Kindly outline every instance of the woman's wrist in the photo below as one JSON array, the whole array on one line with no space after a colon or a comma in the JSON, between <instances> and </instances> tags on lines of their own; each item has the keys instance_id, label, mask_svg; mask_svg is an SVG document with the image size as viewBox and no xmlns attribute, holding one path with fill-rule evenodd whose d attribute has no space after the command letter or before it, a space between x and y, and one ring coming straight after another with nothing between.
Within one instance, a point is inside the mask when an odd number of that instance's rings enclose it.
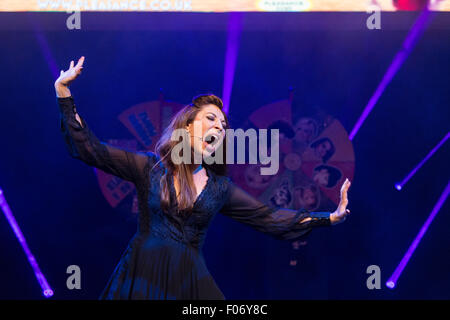
<instances>
[{"instance_id":1,"label":"woman's wrist","mask_svg":"<svg viewBox=\"0 0 450 320\"><path fill-rule=\"evenodd\" d=\"M58 98L63 98L70 97L71 95L70 89L66 86L59 83L55 83L55 87L56 95Z\"/></svg>"},{"instance_id":2,"label":"woman's wrist","mask_svg":"<svg viewBox=\"0 0 450 320\"><path fill-rule=\"evenodd\" d=\"M333 225L337 222L336 217L336 212L332 212L330 215L330 219L329 217L331 225Z\"/></svg>"}]
</instances>

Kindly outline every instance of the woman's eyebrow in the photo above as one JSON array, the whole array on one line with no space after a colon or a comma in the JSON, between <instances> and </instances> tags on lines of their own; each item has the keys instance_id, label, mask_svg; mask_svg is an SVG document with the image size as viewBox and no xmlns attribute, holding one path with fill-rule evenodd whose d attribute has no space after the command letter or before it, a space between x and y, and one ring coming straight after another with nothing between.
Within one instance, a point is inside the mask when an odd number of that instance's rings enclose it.
<instances>
[{"instance_id":1,"label":"woman's eyebrow","mask_svg":"<svg viewBox=\"0 0 450 320\"><path fill-rule=\"evenodd\" d=\"M207 114L214 115L212 116L217 117L217 115L216 114L212 112L208 112ZM225 119L221 119L221 121L226 122Z\"/></svg>"}]
</instances>

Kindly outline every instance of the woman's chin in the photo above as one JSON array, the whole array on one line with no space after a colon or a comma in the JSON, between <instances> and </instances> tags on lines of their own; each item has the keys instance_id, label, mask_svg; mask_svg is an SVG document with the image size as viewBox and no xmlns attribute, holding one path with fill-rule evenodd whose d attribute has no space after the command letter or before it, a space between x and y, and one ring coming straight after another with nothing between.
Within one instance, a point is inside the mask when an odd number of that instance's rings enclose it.
<instances>
[{"instance_id":1,"label":"woman's chin","mask_svg":"<svg viewBox=\"0 0 450 320\"><path fill-rule=\"evenodd\" d=\"M203 154L202 154L204 158L208 158L212 157L215 150L205 149L203 150Z\"/></svg>"},{"instance_id":2,"label":"woman's chin","mask_svg":"<svg viewBox=\"0 0 450 320\"><path fill-rule=\"evenodd\" d=\"M205 144L202 149L201 154L203 158L213 158L216 154L217 149L220 148L221 144L218 143L213 146L214 145Z\"/></svg>"}]
</instances>

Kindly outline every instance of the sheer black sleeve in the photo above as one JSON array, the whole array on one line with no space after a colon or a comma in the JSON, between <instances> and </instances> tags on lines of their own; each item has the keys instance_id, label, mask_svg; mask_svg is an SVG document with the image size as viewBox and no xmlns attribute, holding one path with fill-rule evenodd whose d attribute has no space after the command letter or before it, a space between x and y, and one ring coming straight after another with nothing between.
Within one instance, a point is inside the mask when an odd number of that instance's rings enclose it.
<instances>
[{"instance_id":1,"label":"sheer black sleeve","mask_svg":"<svg viewBox=\"0 0 450 320\"><path fill-rule=\"evenodd\" d=\"M78 113L82 126L76 118L77 112L73 97L72 96L64 98L57 98L58 105L60 110L60 128L64 138L65 143L71 156L84 162L89 165L128 181L130 181L136 184L145 178L145 168L149 166L154 160L154 155L150 152L146 153L142 152L131 152L108 144L100 141L89 128L87 124Z\"/></svg>"},{"instance_id":2,"label":"sheer black sleeve","mask_svg":"<svg viewBox=\"0 0 450 320\"><path fill-rule=\"evenodd\" d=\"M253 197L230 181L225 203L220 212L226 216L228 216L239 222L247 224L257 230L268 234L280 240L294 240L307 235L315 227L331 225L330 220L330 212L310 212L305 209L295 210L286 209L282 208L278 209L274 209L266 205Z\"/></svg>"}]
</instances>

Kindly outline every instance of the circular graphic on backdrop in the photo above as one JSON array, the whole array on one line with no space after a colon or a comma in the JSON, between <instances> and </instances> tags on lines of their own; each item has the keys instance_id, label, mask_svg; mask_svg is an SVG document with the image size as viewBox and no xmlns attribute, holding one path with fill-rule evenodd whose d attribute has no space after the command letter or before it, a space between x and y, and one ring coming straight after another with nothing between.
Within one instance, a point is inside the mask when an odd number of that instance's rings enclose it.
<instances>
[{"instance_id":1,"label":"circular graphic on backdrop","mask_svg":"<svg viewBox=\"0 0 450 320\"><path fill-rule=\"evenodd\" d=\"M290 100L286 99L266 105L258 109L251 114L248 121L243 125L243 129L279 129L280 137L279 160L279 168L277 174L270 176L261 175L260 169L262 165L230 165L231 178L245 190L265 203L274 207L282 207L294 209L304 208L310 211L334 211L339 201L340 188L345 179L353 180L355 163L353 146L345 129L338 119L322 112L315 115L293 119Z\"/></svg>"},{"instance_id":2,"label":"circular graphic on backdrop","mask_svg":"<svg viewBox=\"0 0 450 320\"><path fill-rule=\"evenodd\" d=\"M146 102L135 105L123 111L118 117L119 120L135 138L133 139L111 139L105 140L108 144L131 151L153 151L162 131L169 123L173 115L181 109L183 105L179 103L164 100L162 95L159 100ZM104 197L111 206L128 215L131 207L131 212L135 214L138 213L138 205L136 188L133 183L121 179L113 175L106 173L101 170L94 168L100 188Z\"/></svg>"}]
</instances>

